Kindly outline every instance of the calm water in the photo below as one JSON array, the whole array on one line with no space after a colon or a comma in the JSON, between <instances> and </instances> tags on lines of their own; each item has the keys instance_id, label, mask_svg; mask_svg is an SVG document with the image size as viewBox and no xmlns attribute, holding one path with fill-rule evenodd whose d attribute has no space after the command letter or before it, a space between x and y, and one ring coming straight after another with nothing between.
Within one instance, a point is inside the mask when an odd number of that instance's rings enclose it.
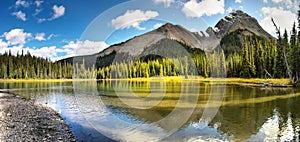
<instances>
[{"instance_id":1,"label":"calm water","mask_svg":"<svg viewBox=\"0 0 300 142\"><path fill-rule=\"evenodd\" d=\"M41 104L52 108L61 114L68 124L72 126L73 130L79 141L191 141L299 141L300 127L300 94L300 90L288 88L262 88L246 87L231 85L219 85L207 84L194 81L171 82L167 82L160 80L152 80L154 81L142 82L116 81L53 83L0 83L0 91L5 91L20 95L31 100L37 104Z\"/></svg>"}]
</instances>

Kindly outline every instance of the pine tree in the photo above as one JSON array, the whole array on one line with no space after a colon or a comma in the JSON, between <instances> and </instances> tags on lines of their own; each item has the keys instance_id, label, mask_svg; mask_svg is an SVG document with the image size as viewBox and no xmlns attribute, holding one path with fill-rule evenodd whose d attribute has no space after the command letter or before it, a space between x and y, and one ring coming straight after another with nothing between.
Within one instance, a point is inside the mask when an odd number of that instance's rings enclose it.
<instances>
[{"instance_id":1,"label":"pine tree","mask_svg":"<svg viewBox=\"0 0 300 142\"><path fill-rule=\"evenodd\" d=\"M297 33L296 26L295 22L294 22L291 34L290 42L291 48L289 56L290 54L290 61L291 65L292 73L295 77L296 80L298 80L298 76L299 64L300 59L299 58L299 48L297 46Z\"/></svg>"},{"instance_id":2,"label":"pine tree","mask_svg":"<svg viewBox=\"0 0 300 142\"><path fill-rule=\"evenodd\" d=\"M250 66L249 51L249 47L247 39L245 37L244 41L244 45L242 49L242 69L241 74L240 76L245 78L249 78L251 77L250 72Z\"/></svg>"}]
</instances>

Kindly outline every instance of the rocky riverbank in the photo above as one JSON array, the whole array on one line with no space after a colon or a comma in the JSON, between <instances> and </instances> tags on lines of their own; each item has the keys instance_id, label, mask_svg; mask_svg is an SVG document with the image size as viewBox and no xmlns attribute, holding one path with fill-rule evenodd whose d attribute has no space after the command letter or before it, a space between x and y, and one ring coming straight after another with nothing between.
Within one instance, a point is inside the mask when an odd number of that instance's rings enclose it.
<instances>
[{"instance_id":1,"label":"rocky riverbank","mask_svg":"<svg viewBox=\"0 0 300 142\"><path fill-rule=\"evenodd\" d=\"M42 106L36 105L31 102L27 101L20 97L9 94L4 93L0 93L0 141L10 142L23 141L76 141L75 137L70 130L69 126L65 123L58 113L49 108L46 108Z\"/></svg>"}]
</instances>

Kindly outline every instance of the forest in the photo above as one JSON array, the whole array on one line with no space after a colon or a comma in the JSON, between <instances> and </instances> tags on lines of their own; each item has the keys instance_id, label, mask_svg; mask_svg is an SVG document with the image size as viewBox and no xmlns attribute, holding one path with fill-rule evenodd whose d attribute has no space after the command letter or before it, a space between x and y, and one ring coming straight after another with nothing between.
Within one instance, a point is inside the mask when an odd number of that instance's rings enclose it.
<instances>
[{"instance_id":1,"label":"forest","mask_svg":"<svg viewBox=\"0 0 300 142\"><path fill-rule=\"evenodd\" d=\"M53 63L55 62L50 61L50 59L45 59L38 57L32 56L28 51L25 55L23 50L20 56L18 52L17 56L13 56L9 50L9 53L5 52L4 54L0 55L0 60L1 64L0 69L0 78L5 79L71 79L72 77L72 72L73 66L71 63L63 62L65 63L57 62Z\"/></svg>"}]
</instances>

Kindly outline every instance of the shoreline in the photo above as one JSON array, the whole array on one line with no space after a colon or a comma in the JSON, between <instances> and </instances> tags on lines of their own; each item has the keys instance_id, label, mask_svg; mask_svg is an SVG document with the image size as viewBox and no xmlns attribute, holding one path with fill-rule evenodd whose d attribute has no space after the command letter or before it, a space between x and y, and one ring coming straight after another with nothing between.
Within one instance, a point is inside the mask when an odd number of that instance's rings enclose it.
<instances>
[{"instance_id":1,"label":"shoreline","mask_svg":"<svg viewBox=\"0 0 300 142\"><path fill-rule=\"evenodd\" d=\"M36 105L29 101L27 101L23 98L11 94L5 93L0 92L0 141L76 141L74 134L70 131L70 126L66 124L59 114L50 108L44 107L40 105Z\"/></svg>"},{"instance_id":2,"label":"shoreline","mask_svg":"<svg viewBox=\"0 0 300 142\"><path fill-rule=\"evenodd\" d=\"M189 78L186 78L182 76L176 76L174 77L160 77L140 78L127 78L121 79L123 78L117 79L0 79L0 83L30 83L50 83L71 82L92 81L130 81L134 82L145 81L162 81L162 80L167 82L172 81L174 82L179 81L199 81L205 83L221 84L236 85L248 86L265 87L294 87L291 84L290 80L285 78L281 79L269 79L251 78L247 79L243 78L206 78L194 76L190 76Z\"/></svg>"},{"instance_id":3,"label":"shoreline","mask_svg":"<svg viewBox=\"0 0 300 142\"><path fill-rule=\"evenodd\" d=\"M194 77L186 78L178 76L176 77L161 77L141 78L135 78L115 79L99 79L96 81L126 81L137 82L142 81L140 82L153 81L159 81L174 82L179 81L177 82L184 81L198 81L204 83L218 84L237 85L245 86L264 87L294 87L292 86L290 80L286 78L280 79L269 79L251 78L247 79L243 78L208 78L198 77Z\"/></svg>"}]
</instances>

